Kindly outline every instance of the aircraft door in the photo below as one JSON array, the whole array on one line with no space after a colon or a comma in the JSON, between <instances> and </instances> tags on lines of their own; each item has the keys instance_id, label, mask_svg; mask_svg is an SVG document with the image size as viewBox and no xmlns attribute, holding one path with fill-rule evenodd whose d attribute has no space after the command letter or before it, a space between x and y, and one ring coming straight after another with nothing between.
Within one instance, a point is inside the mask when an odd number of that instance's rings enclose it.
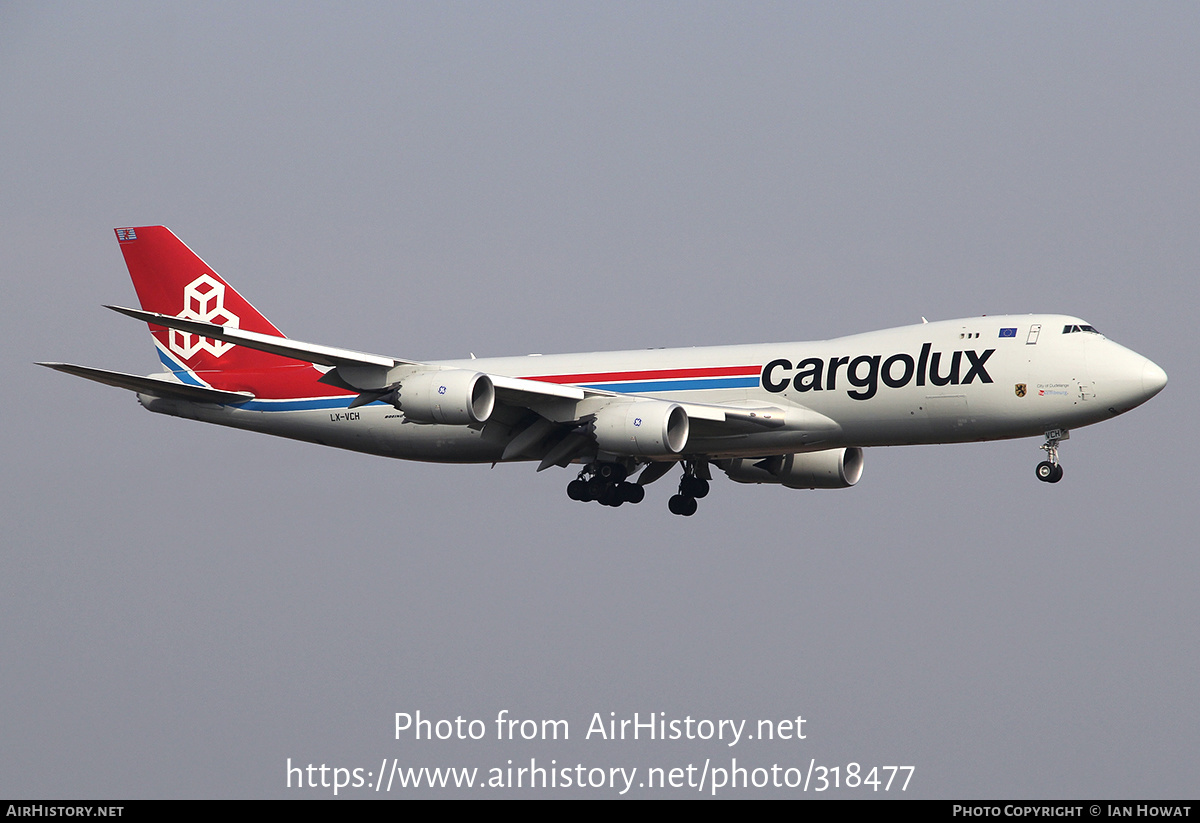
<instances>
[{"instance_id":1,"label":"aircraft door","mask_svg":"<svg viewBox=\"0 0 1200 823\"><path fill-rule=\"evenodd\" d=\"M950 442L962 439L964 432L970 431L974 421L970 414L966 394L946 394L944 395L926 395L923 406L930 436L937 442Z\"/></svg>"}]
</instances>

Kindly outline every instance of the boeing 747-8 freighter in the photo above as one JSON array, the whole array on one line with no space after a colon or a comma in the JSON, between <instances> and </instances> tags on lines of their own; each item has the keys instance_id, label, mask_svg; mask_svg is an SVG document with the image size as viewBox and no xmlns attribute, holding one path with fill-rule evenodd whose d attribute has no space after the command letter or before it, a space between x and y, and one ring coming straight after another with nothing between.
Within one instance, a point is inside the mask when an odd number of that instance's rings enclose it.
<instances>
[{"instance_id":1,"label":"boeing 747-8 freighter","mask_svg":"<svg viewBox=\"0 0 1200 823\"><path fill-rule=\"evenodd\" d=\"M1147 401L1165 387L1168 376L1154 362L1106 338L1081 318L1059 315L1006 315L933 322L819 341L421 362L290 340L164 226L115 230L142 308L110 308L148 323L163 371L144 377L63 363L44 363L50 368L135 392L142 405L151 411L395 458L456 463L536 462L538 468L582 466L566 489L571 499L613 506L642 501L646 486L680 466L679 490L668 502L673 514L691 515L708 492L714 466L736 482L781 484L794 489L851 487L860 480L864 447L1042 437L1045 457L1035 468L1038 479L1054 484L1064 475L1057 448L1070 430L1107 420Z\"/></svg>"}]
</instances>

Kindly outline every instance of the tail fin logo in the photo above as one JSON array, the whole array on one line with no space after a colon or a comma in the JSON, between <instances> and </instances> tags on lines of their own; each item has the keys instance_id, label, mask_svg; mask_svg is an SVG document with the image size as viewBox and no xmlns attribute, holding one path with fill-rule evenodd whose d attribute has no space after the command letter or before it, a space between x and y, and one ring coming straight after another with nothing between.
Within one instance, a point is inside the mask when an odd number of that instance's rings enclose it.
<instances>
[{"instance_id":1,"label":"tail fin logo","mask_svg":"<svg viewBox=\"0 0 1200 823\"><path fill-rule=\"evenodd\" d=\"M203 274L184 288L184 307L178 318L203 321L238 329L239 317L224 307L225 285L208 274ZM169 348L187 361L203 349L218 358L234 347L234 344L176 330L169 330Z\"/></svg>"}]
</instances>

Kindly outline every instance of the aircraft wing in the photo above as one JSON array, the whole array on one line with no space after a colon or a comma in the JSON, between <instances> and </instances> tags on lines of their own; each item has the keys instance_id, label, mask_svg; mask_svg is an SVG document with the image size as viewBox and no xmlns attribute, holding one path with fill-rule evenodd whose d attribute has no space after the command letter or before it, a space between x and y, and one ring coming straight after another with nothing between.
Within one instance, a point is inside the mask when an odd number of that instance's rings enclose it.
<instances>
[{"instance_id":1,"label":"aircraft wing","mask_svg":"<svg viewBox=\"0 0 1200 823\"><path fill-rule=\"evenodd\" d=\"M211 323L125 307L106 306L114 311L144 322L242 346L297 360L337 368L322 381L363 393L358 404L379 398L398 377L425 366L421 362L309 343ZM587 411L575 405L589 399L602 402L608 398L629 402L639 398L634 395L493 374L488 374L500 403L533 410L553 421L564 422L578 418ZM786 425L784 409L774 406L748 407L673 401L682 407L691 420L715 433L732 434L778 428ZM817 429L833 422L825 418L814 422Z\"/></svg>"},{"instance_id":2,"label":"aircraft wing","mask_svg":"<svg viewBox=\"0 0 1200 823\"><path fill-rule=\"evenodd\" d=\"M373 389L382 388L389 383L388 373L399 367L421 367L426 365L415 361L302 342L288 338L275 336L147 311L110 305L106 307L137 320L305 362L338 368L341 379L330 379L325 382L353 389L363 387ZM500 400L512 405L525 406L553 400L580 401L590 394L608 394L599 392L537 381L489 374Z\"/></svg>"},{"instance_id":3,"label":"aircraft wing","mask_svg":"<svg viewBox=\"0 0 1200 823\"><path fill-rule=\"evenodd\" d=\"M347 381L346 388L354 388L349 383L375 389L386 385L384 374L399 366L425 366L421 362L303 342L210 323L119 306L105 306L116 312L143 322L241 346L319 365L337 367ZM496 388L498 401L511 405L534 408L551 401L580 401L587 397L632 397L615 392L596 389L585 389L534 380L488 374ZM729 409L702 403L679 403L692 419L722 422L732 419L751 421L755 416L752 410ZM376 378L359 381L365 372L376 372Z\"/></svg>"},{"instance_id":4,"label":"aircraft wing","mask_svg":"<svg viewBox=\"0 0 1200 823\"><path fill-rule=\"evenodd\" d=\"M65 363L49 362L39 362L42 366L104 384L137 392L166 397L173 397L195 402L204 402L218 404L235 404L254 399L255 395L248 392L232 392L180 383L165 378L141 376Z\"/></svg>"}]
</instances>

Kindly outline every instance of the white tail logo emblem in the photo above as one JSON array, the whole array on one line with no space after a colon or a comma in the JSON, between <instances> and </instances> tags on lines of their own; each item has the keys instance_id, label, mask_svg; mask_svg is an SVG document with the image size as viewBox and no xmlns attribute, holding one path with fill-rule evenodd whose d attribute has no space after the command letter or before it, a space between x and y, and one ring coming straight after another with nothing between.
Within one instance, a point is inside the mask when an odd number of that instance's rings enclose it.
<instances>
[{"instance_id":1,"label":"white tail logo emblem","mask_svg":"<svg viewBox=\"0 0 1200 823\"><path fill-rule=\"evenodd\" d=\"M203 321L238 329L239 317L224 307L225 285L205 273L184 288L184 307L178 318ZM169 333L169 348L186 360L204 349L218 358L232 348L234 344L172 329Z\"/></svg>"}]
</instances>

